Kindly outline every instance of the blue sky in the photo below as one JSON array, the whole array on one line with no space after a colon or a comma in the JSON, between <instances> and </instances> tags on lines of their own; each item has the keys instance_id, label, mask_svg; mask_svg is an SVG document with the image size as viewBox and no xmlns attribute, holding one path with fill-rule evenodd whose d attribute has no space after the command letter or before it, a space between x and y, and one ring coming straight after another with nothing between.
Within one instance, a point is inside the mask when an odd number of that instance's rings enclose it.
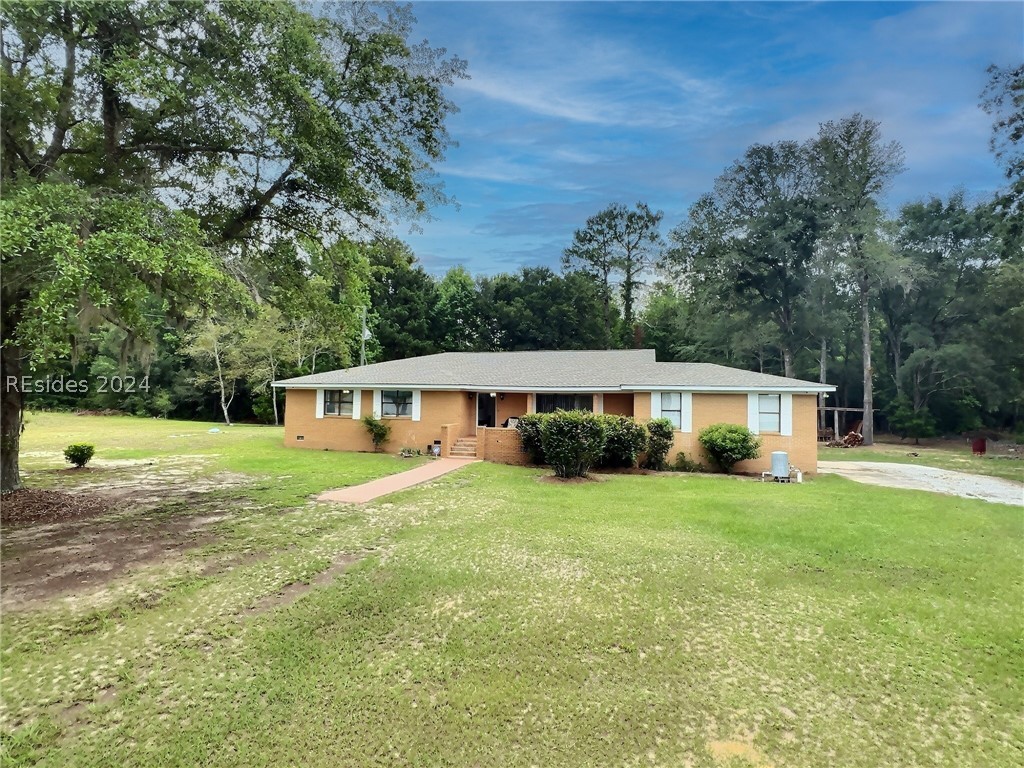
<instances>
[{"instance_id":1,"label":"blue sky","mask_svg":"<svg viewBox=\"0 0 1024 768\"><path fill-rule=\"evenodd\" d=\"M819 123L858 111L881 122L885 137L902 143L908 168L895 182L885 202L890 206L963 186L974 199L989 195L1003 180L987 146L991 121L977 106L989 63L1018 64L1024 59L1024 3L888 3L418 2L413 5L418 22L415 35L468 60L470 77L449 92L461 111L450 118L449 129L458 144L436 168L446 190L459 204L436 208L418 232L399 231L431 273L462 263L474 273L508 272L530 264L558 268L561 252L586 218L613 202L644 202L665 212L665 231L682 221L689 206L712 186L714 178L752 143L813 137Z\"/></svg>"}]
</instances>

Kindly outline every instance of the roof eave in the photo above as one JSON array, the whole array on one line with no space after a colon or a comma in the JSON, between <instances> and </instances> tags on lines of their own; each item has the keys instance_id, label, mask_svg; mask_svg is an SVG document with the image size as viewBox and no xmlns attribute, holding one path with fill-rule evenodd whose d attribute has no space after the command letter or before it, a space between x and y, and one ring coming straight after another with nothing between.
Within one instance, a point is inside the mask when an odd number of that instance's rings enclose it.
<instances>
[{"instance_id":1,"label":"roof eave","mask_svg":"<svg viewBox=\"0 0 1024 768\"><path fill-rule=\"evenodd\" d=\"M342 387L353 389L407 389L425 391L493 391L505 393L604 393L674 391L701 393L771 393L818 394L836 392L836 386L807 384L795 385L711 385L677 384L596 386L503 386L468 384L452 385L421 384L413 383L306 382L297 383L282 381L271 384L276 389L333 389Z\"/></svg>"}]
</instances>

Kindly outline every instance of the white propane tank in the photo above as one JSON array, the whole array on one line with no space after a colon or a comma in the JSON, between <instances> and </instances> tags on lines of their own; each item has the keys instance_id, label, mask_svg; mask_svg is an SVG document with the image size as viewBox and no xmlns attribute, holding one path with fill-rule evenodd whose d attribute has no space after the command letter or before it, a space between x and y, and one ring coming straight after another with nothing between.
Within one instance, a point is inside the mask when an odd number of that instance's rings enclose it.
<instances>
[{"instance_id":1,"label":"white propane tank","mask_svg":"<svg viewBox=\"0 0 1024 768\"><path fill-rule=\"evenodd\" d=\"M771 453L771 468L772 476L777 479L780 478L788 479L789 475L789 465L787 452L781 451L776 451Z\"/></svg>"}]
</instances>

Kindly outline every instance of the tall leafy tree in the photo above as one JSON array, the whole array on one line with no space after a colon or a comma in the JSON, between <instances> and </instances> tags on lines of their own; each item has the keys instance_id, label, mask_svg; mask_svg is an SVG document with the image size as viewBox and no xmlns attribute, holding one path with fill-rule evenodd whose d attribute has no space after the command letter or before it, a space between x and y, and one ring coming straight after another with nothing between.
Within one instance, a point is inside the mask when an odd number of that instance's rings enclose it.
<instances>
[{"instance_id":1,"label":"tall leafy tree","mask_svg":"<svg viewBox=\"0 0 1024 768\"><path fill-rule=\"evenodd\" d=\"M482 333L480 304L479 297L474 280L466 268L462 265L450 268L438 285L438 300L435 310L440 324L442 348L446 351L472 351L480 348Z\"/></svg>"},{"instance_id":2,"label":"tall leafy tree","mask_svg":"<svg viewBox=\"0 0 1024 768\"><path fill-rule=\"evenodd\" d=\"M369 322L373 337L374 358L382 360L402 359L436 353L442 348L440 321L437 311L439 298L437 284L419 263L407 245L395 239L385 239L371 245L367 251L371 270L369 289Z\"/></svg>"},{"instance_id":3,"label":"tall leafy tree","mask_svg":"<svg viewBox=\"0 0 1024 768\"><path fill-rule=\"evenodd\" d=\"M716 180L714 195L699 201L692 211L689 222L670 236L675 245L671 258L687 280L687 273L700 273L728 306L734 297L758 316L769 319L776 328L785 376L795 376L794 357L803 333L801 316L818 242L820 215L815 193L816 183L806 148L794 142L780 142L773 145L754 145Z\"/></svg>"},{"instance_id":4,"label":"tall leafy tree","mask_svg":"<svg viewBox=\"0 0 1024 768\"><path fill-rule=\"evenodd\" d=\"M603 291L605 328L610 343L612 337L611 324L611 308L612 286L617 279L621 298L624 342L630 343L634 334L635 310L645 275L660 259L663 242L659 229L664 214L660 211L653 212L647 204L639 201L634 210L616 202L588 219L584 228L575 232L572 243L563 254L563 267L567 270L580 270L598 279Z\"/></svg>"},{"instance_id":5,"label":"tall leafy tree","mask_svg":"<svg viewBox=\"0 0 1024 768\"><path fill-rule=\"evenodd\" d=\"M413 21L407 7L340 3L327 6L333 15L319 17L292 2L78 2L4 3L0 65L4 102L0 117L0 180L9 198L25 194L40 215L34 224L7 207L4 228L20 234L21 246L5 250L3 287L3 378L20 376L26 362L38 367L56 363L36 325L25 325L57 264L76 259L71 242L95 243L94 260L60 273L65 296L88 297L90 288L102 284L100 299L50 301L45 308L48 316L83 317L95 306L109 323L115 316L132 331L140 327L131 310L145 292L200 288L192 296L209 296L211 251L236 277L245 277L245 264L289 252L276 246L282 240L316 239L329 244L355 228L375 229L394 214L418 214L443 197L428 172L448 144L444 122L452 107L444 88L464 74L464 63L424 44L408 44ZM3 489L16 488L22 402L16 390L3 388ZM110 260L151 260L127 274L105 269L96 252L101 248ZM124 220L106 215L115 206L146 207L148 223L143 228L139 213ZM155 258L159 243L167 245L163 256ZM60 196L74 200L62 210Z\"/></svg>"},{"instance_id":6,"label":"tall leafy tree","mask_svg":"<svg viewBox=\"0 0 1024 768\"><path fill-rule=\"evenodd\" d=\"M582 273L571 273L561 276L544 267L526 267L516 273L480 278L478 284L485 336L482 346L494 350L590 349L601 347L605 338L601 312L603 301L598 283Z\"/></svg>"},{"instance_id":7,"label":"tall leafy tree","mask_svg":"<svg viewBox=\"0 0 1024 768\"><path fill-rule=\"evenodd\" d=\"M880 124L858 113L842 119L823 123L813 144L813 161L817 170L821 200L827 216L829 238L845 264L858 298L860 314L864 420L862 426L865 445L873 443L873 382L871 316L871 301L890 254L878 235L880 220L879 198L895 176L903 170L903 149L897 142L884 142Z\"/></svg>"},{"instance_id":8,"label":"tall leafy tree","mask_svg":"<svg viewBox=\"0 0 1024 768\"><path fill-rule=\"evenodd\" d=\"M248 371L243 350L243 321L239 316L211 315L194 326L187 338L184 352L198 364L192 375L193 382L201 389L213 389L218 397L222 416L226 425L231 425L230 410L240 383Z\"/></svg>"},{"instance_id":9,"label":"tall leafy tree","mask_svg":"<svg viewBox=\"0 0 1024 768\"><path fill-rule=\"evenodd\" d=\"M195 219L172 211L150 198L112 194L93 195L77 186L57 183L39 184L31 183L7 189L0 205L0 239L3 243L2 330L2 456L3 490L20 487L18 458L24 401L20 379L30 370L48 370L54 361L74 359L93 329L110 323L124 331L124 350L132 354L152 345L163 324L149 314L156 304L162 315L182 318L188 309L215 295L230 301L231 291L205 244Z\"/></svg>"},{"instance_id":10,"label":"tall leafy tree","mask_svg":"<svg viewBox=\"0 0 1024 768\"><path fill-rule=\"evenodd\" d=\"M1024 237L1024 64L1014 67L1000 67L993 65L988 68L989 80L982 94L981 107L994 118L990 146L997 160L1002 163L1009 188L997 198L997 207L1011 227L1014 240L1018 242Z\"/></svg>"},{"instance_id":11,"label":"tall leafy tree","mask_svg":"<svg viewBox=\"0 0 1024 768\"><path fill-rule=\"evenodd\" d=\"M988 204L969 208L962 192L956 192L946 201L937 198L905 205L896 224L896 246L903 259L902 279L882 286L879 302L886 329L885 338L889 364L898 399L906 398L914 414L926 411L934 396L955 392L988 401L998 396L991 384L993 361L987 357L985 345L979 343L978 326L988 311L986 295L992 272L998 263L1000 245L993 226L993 214Z\"/></svg>"},{"instance_id":12,"label":"tall leafy tree","mask_svg":"<svg viewBox=\"0 0 1024 768\"><path fill-rule=\"evenodd\" d=\"M619 263L615 249L611 230L606 224L605 217L599 215L588 218L585 228L575 231L572 244L564 250L562 261L563 270L588 275L600 288L604 336L600 346L608 348L613 344L613 286L618 271Z\"/></svg>"}]
</instances>

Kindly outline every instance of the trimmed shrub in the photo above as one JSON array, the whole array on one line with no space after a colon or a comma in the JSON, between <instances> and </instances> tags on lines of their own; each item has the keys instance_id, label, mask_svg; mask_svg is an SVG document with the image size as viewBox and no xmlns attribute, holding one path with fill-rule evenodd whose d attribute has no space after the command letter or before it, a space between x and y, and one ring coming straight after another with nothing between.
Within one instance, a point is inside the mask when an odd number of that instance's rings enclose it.
<instances>
[{"instance_id":1,"label":"trimmed shrub","mask_svg":"<svg viewBox=\"0 0 1024 768\"><path fill-rule=\"evenodd\" d=\"M361 420L373 443L375 452L379 452L389 439L391 432L391 426L373 415L365 415Z\"/></svg>"},{"instance_id":2,"label":"trimmed shrub","mask_svg":"<svg viewBox=\"0 0 1024 768\"><path fill-rule=\"evenodd\" d=\"M531 463L536 464L545 464L545 459L541 435L542 425L548 414L528 414L520 417L516 426L524 450L529 454Z\"/></svg>"},{"instance_id":3,"label":"trimmed shrub","mask_svg":"<svg viewBox=\"0 0 1024 768\"><path fill-rule=\"evenodd\" d=\"M568 478L585 476L592 467L601 459L605 444L605 429L601 419L593 413L582 411L560 411L546 416L541 423L541 434L542 446L547 462L551 465L558 477Z\"/></svg>"},{"instance_id":4,"label":"trimmed shrub","mask_svg":"<svg viewBox=\"0 0 1024 768\"><path fill-rule=\"evenodd\" d=\"M636 465L639 455L647 449L647 432L644 426L631 417L619 415L600 415L598 417L604 426L606 439L603 454L599 462L599 466L606 467L632 467Z\"/></svg>"},{"instance_id":5,"label":"trimmed shrub","mask_svg":"<svg viewBox=\"0 0 1024 768\"><path fill-rule=\"evenodd\" d=\"M731 473L735 464L741 461L757 458L760 454L761 440L746 427L737 424L719 423L703 429L699 434L699 441L713 461L727 473Z\"/></svg>"},{"instance_id":6,"label":"trimmed shrub","mask_svg":"<svg viewBox=\"0 0 1024 768\"><path fill-rule=\"evenodd\" d=\"M84 467L92 458L95 450L93 445L89 444L71 444L64 449L64 456L66 461L78 468Z\"/></svg>"},{"instance_id":7,"label":"trimmed shrub","mask_svg":"<svg viewBox=\"0 0 1024 768\"><path fill-rule=\"evenodd\" d=\"M680 451L676 456L675 460L672 466L673 471L680 472L685 472L689 473L705 471L705 467L698 461L694 461L688 458L684 452Z\"/></svg>"},{"instance_id":8,"label":"trimmed shrub","mask_svg":"<svg viewBox=\"0 0 1024 768\"><path fill-rule=\"evenodd\" d=\"M657 470L664 470L667 466L667 456L672 446L674 438L674 424L668 419L660 418L646 422L646 430L648 434L646 458L644 464L646 468Z\"/></svg>"}]
</instances>

